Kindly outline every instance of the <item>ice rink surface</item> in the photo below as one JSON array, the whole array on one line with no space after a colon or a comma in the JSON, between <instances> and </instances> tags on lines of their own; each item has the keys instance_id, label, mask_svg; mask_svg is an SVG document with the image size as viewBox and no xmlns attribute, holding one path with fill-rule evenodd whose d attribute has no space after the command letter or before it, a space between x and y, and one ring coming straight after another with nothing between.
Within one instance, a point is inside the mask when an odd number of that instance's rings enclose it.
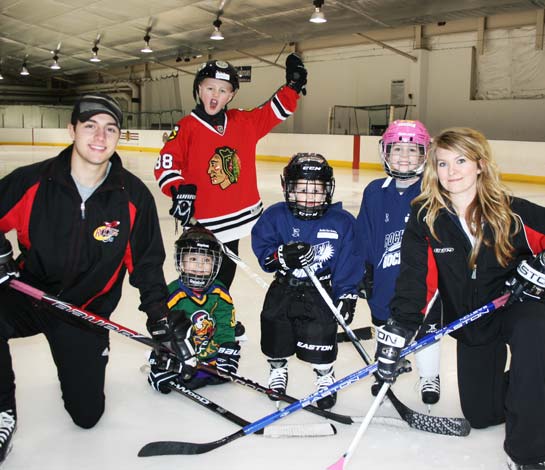
<instances>
[{"instance_id":1,"label":"ice rink surface","mask_svg":"<svg viewBox=\"0 0 545 470\"><path fill-rule=\"evenodd\" d=\"M1 470L277 470L282 469L313 470L324 469L338 460L347 449L360 424L335 424L338 432L335 436L312 438L271 438L249 435L208 453L194 456L137 457L138 450L147 442L161 440L209 442L236 432L237 426L177 394L162 395L152 390L139 369L146 361L147 347L111 332L111 349L106 382L106 412L95 428L87 431L76 427L64 410L55 369L47 343L42 335L10 341L17 382L18 428L13 440L13 449ZM504 426L472 431L468 437L450 437L431 434L407 428L371 423L348 467L352 469L487 470L506 469L503 447ZM243 345L239 374L266 386L269 368L259 346L259 316L265 290L239 268L231 290L239 319L246 325L248 340ZM176 277L172 259L175 237L173 220L168 214L171 200L159 192L152 173L155 154L120 151L125 166L144 180L155 196L167 255L164 271L168 282ZM276 411L275 405L264 395L237 384L227 384L201 389L197 392L251 422ZM437 416L461 416L456 383L455 344L450 337L441 342L441 401L430 410ZM384 176L381 172L335 168L336 187L334 201L343 201L345 209L357 215L363 189L371 180ZM341 391L333 411L354 416L364 416L373 401L370 392L371 378L366 378ZM55 155L61 148L43 147L0 146L0 177L17 167ZM139 292L126 282L122 300L111 319L145 334L145 315L138 310ZM261 194L266 206L282 199L279 176L284 164L258 162L258 174ZM293 358L290 362L288 394L300 398L314 392L314 374L309 366ZM427 412L417 392L417 375L414 371L399 378L392 390L408 406L421 412ZM341 343L335 372L338 379L364 366L351 343ZM515 194L545 206L545 193L543 185L509 184ZM299 424L322 422L322 418L300 409L275 424ZM257 273L269 281L270 275L262 273L251 251L250 239L241 240L240 257ZM365 301L359 300L353 329L370 324L369 312ZM387 401L378 411L378 415L395 416L396 412ZM364 346L371 355L374 350L373 341L365 341Z\"/></svg>"}]
</instances>

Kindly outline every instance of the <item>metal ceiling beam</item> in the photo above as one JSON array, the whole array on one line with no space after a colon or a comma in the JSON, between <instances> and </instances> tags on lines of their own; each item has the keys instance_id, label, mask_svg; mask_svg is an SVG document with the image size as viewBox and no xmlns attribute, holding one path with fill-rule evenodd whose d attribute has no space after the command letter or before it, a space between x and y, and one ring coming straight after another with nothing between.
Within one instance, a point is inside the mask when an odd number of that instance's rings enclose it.
<instances>
[{"instance_id":1,"label":"metal ceiling beam","mask_svg":"<svg viewBox=\"0 0 545 470\"><path fill-rule=\"evenodd\" d=\"M251 57L260 61L282 69L285 69L285 67L279 64L260 57L243 50L237 49L236 52L240 53L249 57Z\"/></svg>"},{"instance_id":2,"label":"metal ceiling beam","mask_svg":"<svg viewBox=\"0 0 545 470\"><path fill-rule=\"evenodd\" d=\"M406 53L383 42L375 39L365 34L361 33L357 33L355 34L371 42L379 45L382 47L411 60L415 63L418 59L417 57Z\"/></svg>"}]
</instances>

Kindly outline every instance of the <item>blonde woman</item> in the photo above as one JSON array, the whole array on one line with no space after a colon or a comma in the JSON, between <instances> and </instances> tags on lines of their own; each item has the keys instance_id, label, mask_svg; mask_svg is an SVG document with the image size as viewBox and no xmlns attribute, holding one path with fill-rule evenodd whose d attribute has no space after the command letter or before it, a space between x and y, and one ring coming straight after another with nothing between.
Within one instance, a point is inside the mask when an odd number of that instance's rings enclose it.
<instances>
[{"instance_id":1,"label":"blonde woman","mask_svg":"<svg viewBox=\"0 0 545 470\"><path fill-rule=\"evenodd\" d=\"M378 356L378 373L384 380L395 381L395 367L402 345L410 339L421 323L429 303L438 292L443 302L445 322L450 322L487 303L509 289L513 293L507 306L451 334L457 339L458 386L463 413L475 429L505 423L506 434L504 444L509 468L513 470L545 469L545 302L545 208L511 195L500 182L498 169L493 159L489 144L481 132L466 128L451 128L442 132L433 140L424 172L421 195L413 201L412 211L403 237L400 274L391 306L393 315L384 328L390 334L383 337ZM506 374L507 345L511 352L510 368Z\"/></svg>"}]
</instances>

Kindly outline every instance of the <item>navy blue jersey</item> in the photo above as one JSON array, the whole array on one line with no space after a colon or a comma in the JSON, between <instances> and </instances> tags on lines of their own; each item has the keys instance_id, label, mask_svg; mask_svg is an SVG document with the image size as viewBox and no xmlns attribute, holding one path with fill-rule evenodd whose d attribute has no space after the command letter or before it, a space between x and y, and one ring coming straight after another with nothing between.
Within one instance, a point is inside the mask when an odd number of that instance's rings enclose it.
<instances>
[{"instance_id":1,"label":"navy blue jersey","mask_svg":"<svg viewBox=\"0 0 545 470\"><path fill-rule=\"evenodd\" d=\"M361 255L357 255L355 220L353 216L342 208L342 203L338 202L331 205L321 218L313 220L302 220L295 217L290 211L285 201L273 205L266 209L252 230L252 248L262 268L266 271L265 262L266 258L274 254L280 245L292 242L305 242L313 245L316 253L315 259L310 268L320 280L331 279L333 299L337 299L344 294L357 292L357 285L363 274L363 268L361 264ZM281 271L281 275L289 275L302 280L307 277L303 269L294 269L288 273Z\"/></svg>"},{"instance_id":2,"label":"navy blue jersey","mask_svg":"<svg viewBox=\"0 0 545 470\"><path fill-rule=\"evenodd\" d=\"M372 181L364 190L361 206L357 219L357 227L363 248L364 262L370 264L373 268L373 291L368 303L373 317L384 321L388 319L390 315L389 304L393 296L397 277L399 273L401 245L402 238L411 210L410 202L420 194L420 180L404 190L402 195L396 188L395 179L389 177Z\"/></svg>"}]
</instances>

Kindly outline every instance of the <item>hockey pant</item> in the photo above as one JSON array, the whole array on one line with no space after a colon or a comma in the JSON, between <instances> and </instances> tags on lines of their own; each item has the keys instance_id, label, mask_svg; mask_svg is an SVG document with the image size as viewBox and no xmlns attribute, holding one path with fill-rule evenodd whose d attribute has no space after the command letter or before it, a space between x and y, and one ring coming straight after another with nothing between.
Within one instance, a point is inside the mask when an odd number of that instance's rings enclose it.
<instances>
[{"instance_id":1,"label":"hockey pant","mask_svg":"<svg viewBox=\"0 0 545 470\"><path fill-rule=\"evenodd\" d=\"M76 324L75 320L68 322L63 320L71 318L23 294L10 289L2 290L2 300L0 304L0 411L8 409L16 410L15 393L15 377L8 343L10 339L28 337L43 333L48 342L57 370L65 408L70 415L75 424L83 428L91 428L98 422L104 411L105 405L104 387L106 366L108 362L109 338L107 330ZM36 368L36 364L29 364L29 367Z\"/></svg>"},{"instance_id":2,"label":"hockey pant","mask_svg":"<svg viewBox=\"0 0 545 470\"><path fill-rule=\"evenodd\" d=\"M313 364L326 364L335 362L337 352L336 334L337 330L337 324L335 319L324 300L313 285L302 285L294 287L281 283L274 279L266 295L261 316L261 348L263 353L270 358L286 358L295 354L302 361ZM330 286L324 286L328 291Z\"/></svg>"},{"instance_id":3,"label":"hockey pant","mask_svg":"<svg viewBox=\"0 0 545 470\"><path fill-rule=\"evenodd\" d=\"M504 449L513 460L521 464L527 464L545 460L545 304L527 301L493 313L485 328L498 331L495 339L483 345L469 345L457 341L458 383L462 412L474 428L483 428L505 422L505 435ZM507 344L511 352L509 373L504 373L507 360Z\"/></svg>"}]
</instances>

